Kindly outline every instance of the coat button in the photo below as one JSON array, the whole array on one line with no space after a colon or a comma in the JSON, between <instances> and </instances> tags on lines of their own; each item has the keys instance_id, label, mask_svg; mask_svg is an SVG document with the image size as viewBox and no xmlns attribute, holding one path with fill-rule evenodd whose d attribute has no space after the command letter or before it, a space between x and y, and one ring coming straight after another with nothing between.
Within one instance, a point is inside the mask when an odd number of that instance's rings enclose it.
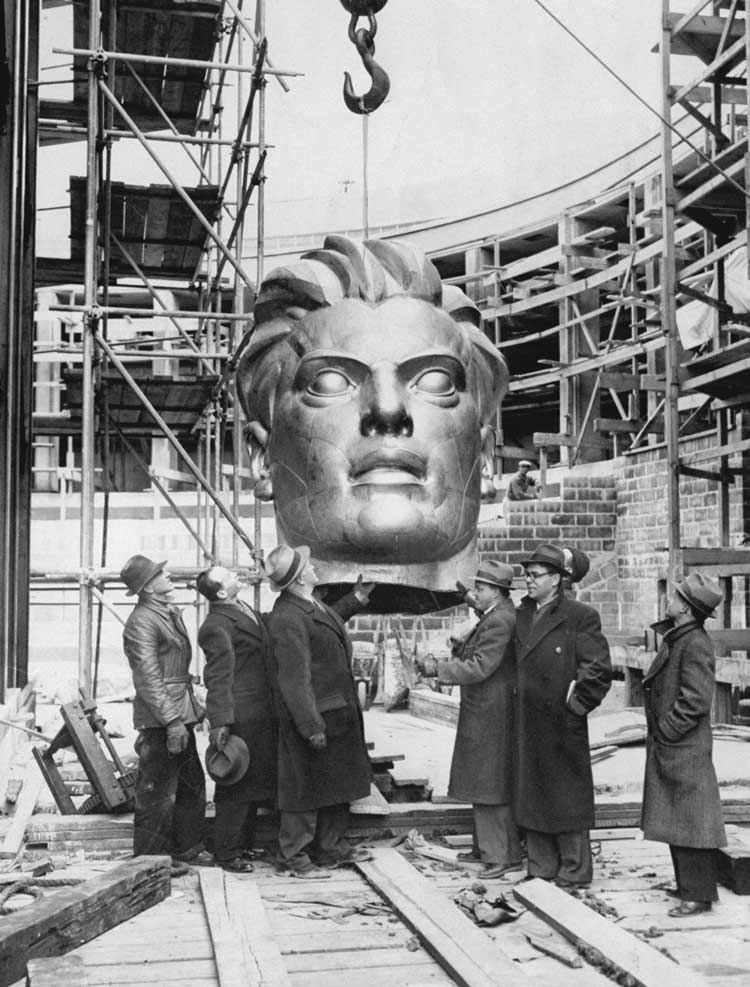
<instances>
[{"instance_id":1,"label":"coat button","mask_svg":"<svg viewBox=\"0 0 750 987\"><path fill-rule=\"evenodd\" d=\"M562 648L559 646L558 645L555 649L555 653L558 654L562 654Z\"/></svg>"}]
</instances>

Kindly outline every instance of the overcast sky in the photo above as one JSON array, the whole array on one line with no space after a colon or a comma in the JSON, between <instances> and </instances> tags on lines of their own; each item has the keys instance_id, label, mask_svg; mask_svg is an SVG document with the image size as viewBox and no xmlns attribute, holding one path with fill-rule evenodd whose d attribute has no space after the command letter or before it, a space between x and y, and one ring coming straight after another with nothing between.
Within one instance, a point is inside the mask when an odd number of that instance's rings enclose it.
<instances>
[{"instance_id":1,"label":"overcast sky","mask_svg":"<svg viewBox=\"0 0 750 987\"><path fill-rule=\"evenodd\" d=\"M656 132L660 123L566 35L533 0L390 0L379 14L376 58L392 78L390 98L369 120L370 225L448 217L497 206L554 187L600 166ZM274 145L267 162L267 233L309 232L359 223L362 209L362 120L344 107L341 93L344 70L352 71L356 93L369 89L369 80L347 35L348 15L339 0L268 0L269 55L276 66L305 73L289 82L291 92L284 94L275 79L268 80L267 140ZM659 58L650 49L658 41L661 4L656 0L544 0L545 4L653 105L659 105ZM81 151L58 149L41 154L40 205L67 203L65 170L83 174ZM126 180L164 180L138 163L139 150L130 141L115 154L114 177ZM232 131L230 114L223 135Z\"/></svg>"}]
</instances>

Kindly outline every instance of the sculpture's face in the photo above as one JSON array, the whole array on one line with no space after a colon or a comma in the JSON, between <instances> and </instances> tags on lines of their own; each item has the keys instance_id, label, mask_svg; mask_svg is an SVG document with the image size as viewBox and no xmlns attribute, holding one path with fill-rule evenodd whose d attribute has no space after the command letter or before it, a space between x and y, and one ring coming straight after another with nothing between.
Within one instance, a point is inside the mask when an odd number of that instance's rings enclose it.
<instances>
[{"instance_id":1,"label":"sculpture's face","mask_svg":"<svg viewBox=\"0 0 750 987\"><path fill-rule=\"evenodd\" d=\"M287 378L277 388L268 452L278 522L289 544L308 544L316 558L359 561L420 562L450 558L473 539L480 501L480 423L474 395L466 389L466 344L460 330L445 312L416 298L392 297L375 306L353 298L305 315L299 337L306 339L300 362L290 361Z\"/></svg>"}]
</instances>

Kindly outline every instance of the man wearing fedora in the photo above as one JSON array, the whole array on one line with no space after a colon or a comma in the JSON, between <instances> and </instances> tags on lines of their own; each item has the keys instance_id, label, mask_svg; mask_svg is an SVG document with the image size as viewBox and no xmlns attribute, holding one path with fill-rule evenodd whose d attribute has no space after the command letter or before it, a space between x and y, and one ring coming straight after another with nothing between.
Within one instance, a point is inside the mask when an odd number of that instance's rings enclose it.
<instances>
[{"instance_id":1,"label":"man wearing fedora","mask_svg":"<svg viewBox=\"0 0 750 987\"><path fill-rule=\"evenodd\" d=\"M513 814L513 761L515 748L514 707L515 677L513 639L516 616L510 594L514 573L512 566L489 560L480 565L474 579L474 599L479 621L466 638L453 647L453 660L436 660L430 656L416 662L423 674L436 675L441 681L459 684L461 688L459 714L447 795L459 801L473 803L473 848L459 858L484 862L486 867L481 876L491 879L521 867L522 851Z\"/></svg>"},{"instance_id":2,"label":"man wearing fedora","mask_svg":"<svg viewBox=\"0 0 750 987\"><path fill-rule=\"evenodd\" d=\"M193 728L203 718L204 710L193 694L189 668L192 656L191 644L179 610L172 602L173 586L164 562L157 563L142 555L135 555L126 562L120 574L129 595L139 598L126 623L123 634L124 649L131 668L135 690L133 709L134 726L139 732L134 746L139 758L135 797L134 830L134 854L170 854L175 862L202 862L204 851L205 807L205 778L196 748ZM186 868L174 862L173 876L186 872Z\"/></svg>"},{"instance_id":3,"label":"man wearing fedora","mask_svg":"<svg viewBox=\"0 0 750 987\"><path fill-rule=\"evenodd\" d=\"M676 918L708 912L717 896L716 849L726 844L718 784L712 760L711 708L714 689L715 658L712 644L703 626L723 598L719 584L698 572L691 572L672 592L666 610L666 619L652 626L665 637L642 682L648 732L641 827L646 839L669 843L677 886L666 892L680 902L667 913Z\"/></svg>"},{"instance_id":4,"label":"man wearing fedora","mask_svg":"<svg viewBox=\"0 0 750 987\"><path fill-rule=\"evenodd\" d=\"M279 719L278 799L280 815L278 869L298 877L328 877L328 868L368 858L367 852L351 847L345 837L349 822L349 803L370 794L371 769L364 737L364 725L351 668L352 646L343 621L363 606L368 593L359 579L349 606L340 600L336 610L320 602L312 593L318 581L308 547L280 546L268 554L265 567L271 586L280 593L270 614L268 627L272 645L272 660L277 672L272 682L276 696Z\"/></svg>"},{"instance_id":5,"label":"man wearing fedora","mask_svg":"<svg viewBox=\"0 0 750 987\"><path fill-rule=\"evenodd\" d=\"M204 680L207 691L206 705L210 729L205 765L215 782L214 854L225 870L247 872L253 869L249 857L252 846L257 808L264 803L273 802L276 791L277 731L269 676L270 640L262 618L238 597L242 584L237 573L222 566L213 566L197 576L196 588L209 602L208 613L198 632L198 642L205 655Z\"/></svg>"},{"instance_id":6,"label":"man wearing fedora","mask_svg":"<svg viewBox=\"0 0 750 987\"><path fill-rule=\"evenodd\" d=\"M612 675L608 643L602 633L599 616L593 608L566 597L562 586L567 570L563 549L551 544L542 544L522 563L528 591L517 611L515 638L518 691L518 774L516 820L526 831L529 876L551 880L563 887L588 885L594 872L588 831L594 824L594 798L586 715L598 706L609 689Z\"/></svg>"}]
</instances>

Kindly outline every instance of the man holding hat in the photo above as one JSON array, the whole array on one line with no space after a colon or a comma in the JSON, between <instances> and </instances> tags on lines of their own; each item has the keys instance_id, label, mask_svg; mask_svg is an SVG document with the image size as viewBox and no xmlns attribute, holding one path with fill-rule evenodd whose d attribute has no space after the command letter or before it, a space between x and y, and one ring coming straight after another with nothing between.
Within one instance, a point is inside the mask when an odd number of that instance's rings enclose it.
<instances>
[{"instance_id":1,"label":"man holding hat","mask_svg":"<svg viewBox=\"0 0 750 987\"><path fill-rule=\"evenodd\" d=\"M535 478L528 472L533 466L532 462L525 460L520 460L517 473L509 481L506 497L508 501L519 501L537 499L539 495L539 491Z\"/></svg>"},{"instance_id":2,"label":"man holding hat","mask_svg":"<svg viewBox=\"0 0 750 987\"><path fill-rule=\"evenodd\" d=\"M509 595L514 573L512 566L490 560L481 564L475 576L474 600L481 618L468 636L453 647L454 660L437 661L430 656L416 662L423 674L436 675L441 681L459 684L462 689L448 791L450 797L473 805L473 850L458 857L484 862L487 866L481 876L491 880L521 866L522 852L513 813L513 760L515 747L514 716L515 675L513 645L515 609Z\"/></svg>"},{"instance_id":3,"label":"man holding hat","mask_svg":"<svg viewBox=\"0 0 750 987\"><path fill-rule=\"evenodd\" d=\"M343 622L366 604L370 590L357 580L353 596L337 603L337 611L321 602L312 594L318 580L308 547L279 546L268 554L265 566L271 586L280 593L270 614L268 626L276 675L272 677L279 717L278 799L280 815L278 869L304 878L329 877L330 871L323 869L370 858L368 852L351 847L345 837L349 822L349 803L370 794L371 769L364 738L364 725L351 668L352 646Z\"/></svg>"},{"instance_id":4,"label":"man holding hat","mask_svg":"<svg viewBox=\"0 0 750 987\"><path fill-rule=\"evenodd\" d=\"M518 751L519 757L516 820L526 831L529 876L551 880L563 887L587 885L592 880L593 868L588 830L594 825L594 798L586 715L598 706L609 689L612 674L608 644L601 631L600 618L594 609L564 596L562 582L567 570L564 551L555 545L541 544L523 563L528 591L517 611L515 638L518 685Z\"/></svg>"},{"instance_id":5,"label":"man holding hat","mask_svg":"<svg viewBox=\"0 0 750 987\"><path fill-rule=\"evenodd\" d=\"M693 571L674 590L666 607L666 619L652 626L664 635L662 643L642 682L648 731L641 829L646 839L669 843L677 886L666 892L680 902L667 913L674 917L687 917L709 911L717 896L716 849L726 844L718 784L712 760L712 737L710 716L714 687L715 658L712 644L703 626L723 597L717 582Z\"/></svg>"},{"instance_id":6,"label":"man holding hat","mask_svg":"<svg viewBox=\"0 0 750 987\"><path fill-rule=\"evenodd\" d=\"M217 564L200 573L196 581L197 590L209 601L209 612L198 632L198 642L205 655L204 679L207 691L207 714L211 729L206 757L207 770L215 782L214 855L225 870L240 872L253 871L249 860L258 805L274 800L276 790L277 732L268 672L270 640L262 618L238 597L242 584L237 573Z\"/></svg>"},{"instance_id":7,"label":"man holding hat","mask_svg":"<svg viewBox=\"0 0 750 987\"><path fill-rule=\"evenodd\" d=\"M204 710L194 696L189 668L192 656L191 644L179 610L172 602L173 586L164 562L155 563L144 555L135 555L126 562L120 574L130 596L138 596L137 604L127 620L123 634L124 649L131 668L135 690L133 709L134 726L139 732L135 745L139 760L135 799L134 830L134 854L170 854L175 861L202 862L205 821L205 778L196 748L194 728L204 715ZM173 877L187 869L174 864Z\"/></svg>"}]
</instances>

